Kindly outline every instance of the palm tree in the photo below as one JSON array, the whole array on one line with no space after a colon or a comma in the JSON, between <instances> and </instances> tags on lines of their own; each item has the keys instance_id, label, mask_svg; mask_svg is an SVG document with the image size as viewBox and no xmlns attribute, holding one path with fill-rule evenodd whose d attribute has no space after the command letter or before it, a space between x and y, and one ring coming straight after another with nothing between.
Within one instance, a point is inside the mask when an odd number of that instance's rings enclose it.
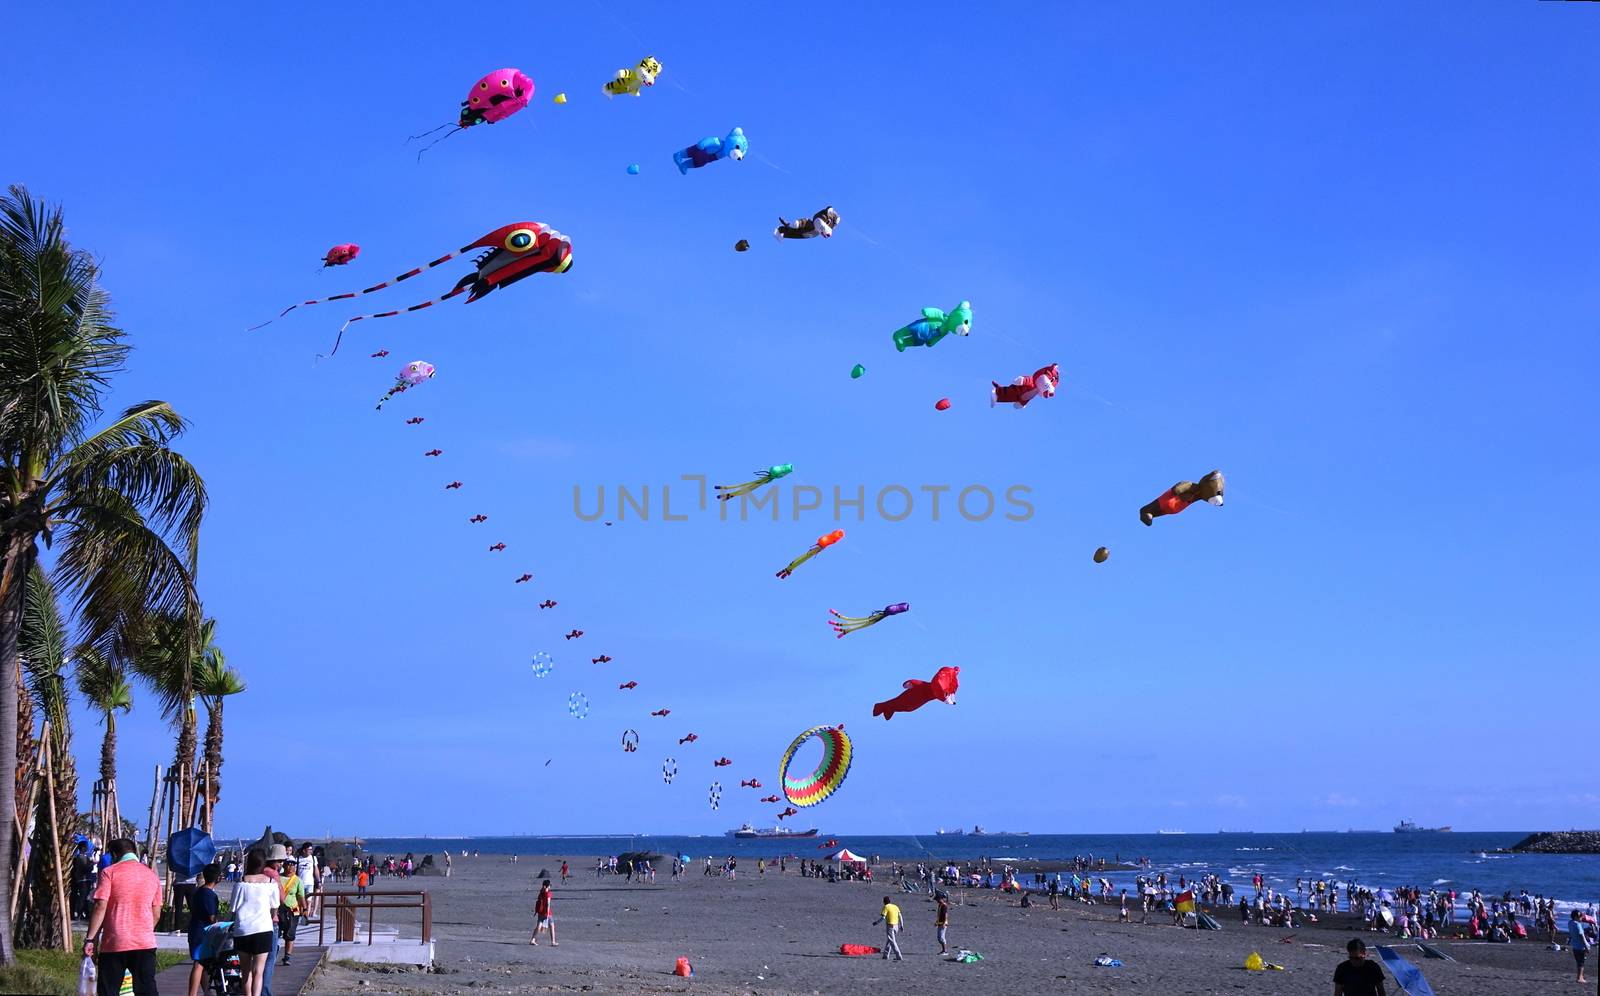
<instances>
[{"instance_id":1,"label":"palm tree","mask_svg":"<svg viewBox=\"0 0 1600 996\"><path fill-rule=\"evenodd\" d=\"M116 712L130 712L132 705L132 690L126 679L123 666L113 653L90 645L80 645L75 652L75 675L80 693L101 716L104 725L99 770L99 782L105 791L113 791L116 779L116 751L117 745ZM102 837L107 840L116 835L110 826L103 828Z\"/></svg>"},{"instance_id":2,"label":"palm tree","mask_svg":"<svg viewBox=\"0 0 1600 996\"><path fill-rule=\"evenodd\" d=\"M227 666L222 652L212 646L195 669L194 679L196 691L206 707L207 714L204 753L208 776L206 824L204 828L209 833L211 828L212 813L220 796L220 772L223 762L223 707L225 698L246 691L246 685L237 671Z\"/></svg>"},{"instance_id":3,"label":"palm tree","mask_svg":"<svg viewBox=\"0 0 1600 996\"><path fill-rule=\"evenodd\" d=\"M132 671L155 692L164 716L177 730L173 770L187 773L187 779L182 782L176 811L182 824L190 810L195 794L198 723L196 711L197 676L210 660L222 661L222 654L214 642L216 623L214 619L201 619L197 632L186 614L156 616L140 629L130 661Z\"/></svg>"},{"instance_id":4,"label":"palm tree","mask_svg":"<svg viewBox=\"0 0 1600 996\"><path fill-rule=\"evenodd\" d=\"M66 243L62 215L15 185L0 201L0 855L12 854L16 801L14 773L17 759L18 662L26 581L38 560L38 540L56 551L55 582L73 601L73 613L87 642L122 638L153 611L184 614L198 622L200 612L194 581L199 527L206 503L205 484L192 466L169 446L187 425L165 402L149 401L130 407L104 427L95 430L111 375L121 369L130 350L111 313L92 257ZM9 905L0 902L0 965L14 962ZM0 861L0 895L9 895L10 868Z\"/></svg>"},{"instance_id":5,"label":"palm tree","mask_svg":"<svg viewBox=\"0 0 1600 996\"><path fill-rule=\"evenodd\" d=\"M71 751L71 730L66 678L68 636L53 589L43 568L35 563L27 580L19 652L31 695L43 720L49 724L49 771L53 791L40 791L36 803L30 877L16 928L19 940L32 947L63 947L62 912L56 897L66 895L69 883L64 859L71 854L77 826L77 783L75 763Z\"/></svg>"}]
</instances>

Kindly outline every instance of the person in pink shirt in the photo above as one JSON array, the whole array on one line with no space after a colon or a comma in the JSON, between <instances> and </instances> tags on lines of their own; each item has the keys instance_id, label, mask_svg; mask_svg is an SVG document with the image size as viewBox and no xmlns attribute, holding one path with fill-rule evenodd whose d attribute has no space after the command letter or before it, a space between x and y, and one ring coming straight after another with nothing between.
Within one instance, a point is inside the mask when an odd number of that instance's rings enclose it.
<instances>
[{"instance_id":1,"label":"person in pink shirt","mask_svg":"<svg viewBox=\"0 0 1600 996\"><path fill-rule=\"evenodd\" d=\"M154 929L161 908L162 890L160 880L152 870L139 862L135 844L132 840L121 838L111 841L108 849L113 862L101 871L98 885L93 894L94 904L86 931L83 952L86 957L97 957L98 996L118 996L125 972L131 972L135 996L156 996L156 945Z\"/></svg>"}]
</instances>

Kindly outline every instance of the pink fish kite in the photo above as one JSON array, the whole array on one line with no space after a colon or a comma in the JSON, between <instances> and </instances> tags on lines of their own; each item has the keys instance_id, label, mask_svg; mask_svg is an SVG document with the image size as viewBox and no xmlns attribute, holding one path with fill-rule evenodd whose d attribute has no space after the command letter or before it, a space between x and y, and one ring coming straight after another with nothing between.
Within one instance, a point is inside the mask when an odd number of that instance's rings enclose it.
<instances>
[{"instance_id":1,"label":"pink fish kite","mask_svg":"<svg viewBox=\"0 0 1600 996\"><path fill-rule=\"evenodd\" d=\"M377 408L381 410L384 403L393 397L425 382L434 376L435 368L433 364L418 360L406 364L397 375L396 382L378 403Z\"/></svg>"},{"instance_id":2,"label":"pink fish kite","mask_svg":"<svg viewBox=\"0 0 1600 996\"><path fill-rule=\"evenodd\" d=\"M352 243L336 245L329 249L325 255L323 262L325 268L335 266L347 264L356 258L360 251L360 246Z\"/></svg>"}]
</instances>

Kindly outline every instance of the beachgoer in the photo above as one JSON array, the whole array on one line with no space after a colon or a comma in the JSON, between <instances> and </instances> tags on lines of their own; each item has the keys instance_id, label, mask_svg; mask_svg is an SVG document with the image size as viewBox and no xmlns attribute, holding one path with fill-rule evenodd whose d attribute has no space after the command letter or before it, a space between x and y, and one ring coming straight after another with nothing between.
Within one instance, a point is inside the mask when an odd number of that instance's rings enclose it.
<instances>
[{"instance_id":1,"label":"beachgoer","mask_svg":"<svg viewBox=\"0 0 1600 996\"><path fill-rule=\"evenodd\" d=\"M1385 996L1384 975L1381 967L1367 959L1365 943L1359 938L1352 938L1347 945L1348 958L1337 966L1334 975L1334 996Z\"/></svg>"},{"instance_id":2,"label":"beachgoer","mask_svg":"<svg viewBox=\"0 0 1600 996\"><path fill-rule=\"evenodd\" d=\"M904 959L897 941L897 936L902 920L900 908L892 902L891 897L886 895L883 899L883 905L879 915L873 922L873 926L882 921L885 925L885 943L883 953L884 960L888 960L892 951L896 961L903 961Z\"/></svg>"},{"instance_id":3,"label":"beachgoer","mask_svg":"<svg viewBox=\"0 0 1600 996\"><path fill-rule=\"evenodd\" d=\"M316 915L315 902L315 895L319 890L321 861L314 855L311 843L302 843L299 849L299 855L295 860L299 880L304 891L304 900L299 911L302 917L312 917Z\"/></svg>"},{"instance_id":4,"label":"beachgoer","mask_svg":"<svg viewBox=\"0 0 1600 996\"><path fill-rule=\"evenodd\" d=\"M536 946L538 943L537 938L541 930L548 929L550 936L551 946L558 946L556 939L552 909L552 894L551 883L549 879L545 879L542 883L541 889L537 897L534 910L536 919L536 925L530 943Z\"/></svg>"},{"instance_id":5,"label":"beachgoer","mask_svg":"<svg viewBox=\"0 0 1600 996\"><path fill-rule=\"evenodd\" d=\"M355 879L357 887L358 895L366 895L370 881L370 875L364 866L357 873Z\"/></svg>"},{"instance_id":6,"label":"beachgoer","mask_svg":"<svg viewBox=\"0 0 1600 996\"><path fill-rule=\"evenodd\" d=\"M937 897L936 928L937 939L940 946L940 955L947 954L947 945L946 934L949 921L949 903L947 897L941 892Z\"/></svg>"},{"instance_id":7,"label":"beachgoer","mask_svg":"<svg viewBox=\"0 0 1600 996\"><path fill-rule=\"evenodd\" d=\"M283 896L278 918L278 926L283 954L280 964L289 965L297 930L298 921L306 902L304 884L299 876L297 861L287 859L281 866L281 891Z\"/></svg>"},{"instance_id":8,"label":"beachgoer","mask_svg":"<svg viewBox=\"0 0 1600 996\"><path fill-rule=\"evenodd\" d=\"M1582 913L1574 908L1570 913L1568 932L1569 938L1569 946L1576 962L1577 970L1577 982L1581 984L1585 982L1585 962L1587 953L1591 945Z\"/></svg>"},{"instance_id":9,"label":"beachgoer","mask_svg":"<svg viewBox=\"0 0 1600 996\"><path fill-rule=\"evenodd\" d=\"M569 866L567 861L563 860L560 867L560 877L564 885L567 881L569 876Z\"/></svg>"},{"instance_id":10,"label":"beachgoer","mask_svg":"<svg viewBox=\"0 0 1600 996\"><path fill-rule=\"evenodd\" d=\"M162 885L155 873L139 862L135 843L125 837L110 842L109 850L113 863L102 870L93 896L94 904L86 930L83 952L86 957L97 957L99 996L118 996L125 972L132 972L135 996L155 996L156 950L154 927L162 905Z\"/></svg>"},{"instance_id":11,"label":"beachgoer","mask_svg":"<svg viewBox=\"0 0 1600 996\"><path fill-rule=\"evenodd\" d=\"M244 996L261 996L274 935L274 921L283 900L278 883L266 874L267 864L258 850L252 850L246 857L243 877L235 884L230 901L230 913L235 922L233 943L244 974ZM112 995L102 990L102 996Z\"/></svg>"},{"instance_id":12,"label":"beachgoer","mask_svg":"<svg viewBox=\"0 0 1600 996\"><path fill-rule=\"evenodd\" d=\"M199 885L191 895L189 901L191 915L187 930L187 936L192 962L188 986L188 996L199 996L204 980L205 968L200 958L207 926L218 920L219 900L214 888L221 875L221 866L213 863L201 870Z\"/></svg>"}]
</instances>

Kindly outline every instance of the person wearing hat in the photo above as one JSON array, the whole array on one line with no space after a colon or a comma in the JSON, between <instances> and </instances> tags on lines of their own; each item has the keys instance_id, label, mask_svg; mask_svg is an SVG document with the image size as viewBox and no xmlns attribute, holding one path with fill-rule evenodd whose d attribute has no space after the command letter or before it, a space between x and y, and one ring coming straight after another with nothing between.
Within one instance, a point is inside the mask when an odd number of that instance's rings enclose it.
<instances>
[{"instance_id":1,"label":"person wearing hat","mask_svg":"<svg viewBox=\"0 0 1600 996\"><path fill-rule=\"evenodd\" d=\"M268 851L262 873L272 879L279 887L281 905L283 884L279 869L283 861L288 859L289 855L284 845L273 843ZM262 982L260 996L272 996L271 984L280 946L279 933L274 929L271 933L269 953L262 972Z\"/></svg>"}]
</instances>

